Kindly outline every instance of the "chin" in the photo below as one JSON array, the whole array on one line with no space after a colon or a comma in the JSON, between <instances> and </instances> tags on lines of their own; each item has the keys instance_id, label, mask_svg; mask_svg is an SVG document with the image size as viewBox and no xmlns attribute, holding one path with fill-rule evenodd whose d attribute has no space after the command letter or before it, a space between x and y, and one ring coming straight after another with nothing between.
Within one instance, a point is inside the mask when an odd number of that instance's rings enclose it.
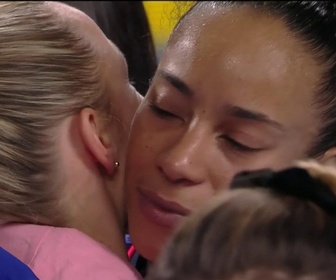
<instances>
[{"instance_id":1,"label":"chin","mask_svg":"<svg viewBox=\"0 0 336 280\"><path fill-rule=\"evenodd\" d=\"M142 224L132 225L131 221L129 224L129 232L131 237L132 243L139 254L145 258L150 261L155 261L157 258L163 247L170 235L165 233L157 232L155 229L151 230L151 228ZM142 228L144 230L138 230Z\"/></svg>"},{"instance_id":2,"label":"chin","mask_svg":"<svg viewBox=\"0 0 336 280\"><path fill-rule=\"evenodd\" d=\"M150 262L154 262L157 259L159 250L154 247L154 248L150 246L149 247L145 245L146 246L141 246L143 247L141 251L141 247L138 251L138 253L142 256L147 260Z\"/></svg>"}]
</instances>

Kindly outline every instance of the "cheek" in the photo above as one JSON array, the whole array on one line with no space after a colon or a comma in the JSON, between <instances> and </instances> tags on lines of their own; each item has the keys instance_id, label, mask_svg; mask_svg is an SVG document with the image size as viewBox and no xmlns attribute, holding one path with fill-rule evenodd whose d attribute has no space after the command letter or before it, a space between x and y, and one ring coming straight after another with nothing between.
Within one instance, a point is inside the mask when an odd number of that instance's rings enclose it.
<instances>
[{"instance_id":1,"label":"cheek","mask_svg":"<svg viewBox=\"0 0 336 280\"><path fill-rule=\"evenodd\" d=\"M140 104L140 100L136 92L132 92L128 89L124 91L124 97L123 103L118 106L118 110L120 110L120 118L123 124L129 132L129 130L135 114Z\"/></svg>"},{"instance_id":2,"label":"cheek","mask_svg":"<svg viewBox=\"0 0 336 280\"><path fill-rule=\"evenodd\" d=\"M155 142L155 138L153 133L151 129L151 122L141 111L136 114L133 122L131 130L129 146L128 151L128 162L131 171L136 172L143 170L143 167L148 165L154 160L155 152L154 146Z\"/></svg>"}]
</instances>

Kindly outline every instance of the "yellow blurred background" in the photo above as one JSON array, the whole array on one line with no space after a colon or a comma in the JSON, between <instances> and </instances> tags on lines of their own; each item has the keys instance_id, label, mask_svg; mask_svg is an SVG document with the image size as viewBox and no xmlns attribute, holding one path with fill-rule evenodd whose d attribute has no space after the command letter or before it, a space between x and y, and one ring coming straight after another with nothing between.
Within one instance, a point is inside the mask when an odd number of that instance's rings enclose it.
<instances>
[{"instance_id":1,"label":"yellow blurred background","mask_svg":"<svg viewBox=\"0 0 336 280\"><path fill-rule=\"evenodd\" d=\"M167 41L175 25L179 19L188 9L193 1L143 1L144 6L147 14L152 34L158 57L161 55L163 48Z\"/></svg>"}]
</instances>

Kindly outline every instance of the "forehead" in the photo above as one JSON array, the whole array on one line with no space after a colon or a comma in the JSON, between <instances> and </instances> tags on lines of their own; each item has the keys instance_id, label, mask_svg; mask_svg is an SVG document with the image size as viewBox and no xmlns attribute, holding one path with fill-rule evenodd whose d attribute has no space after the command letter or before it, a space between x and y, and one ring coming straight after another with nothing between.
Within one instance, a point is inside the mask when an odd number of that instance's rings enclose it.
<instances>
[{"instance_id":1,"label":"forehead","mask_svg":"<svg viewBox=\"0 0 336 280\"><path fill-rule=\"evenodd\" d=\"M238 66L255 65L255 70L275 77L275 73L278 76L285 72L291 66L301 64L307 59L313 62L313 58L305 48L301 40L295 38L294 33L287 28L282 20L259 12L252 8L248 7L236 7L228 10L222 9L213 11L209 8L198 11L186 18L186 20L180 27L173 37L167 49L176 49L187 54L192 47L192 54L197 61L207 57L226 58L217 61L222 64L222 66L233 70L237 70ZM190 61L190 54L187 59ZM250 72L251 75L257 72Z\"/></svg>"}]
</instances>

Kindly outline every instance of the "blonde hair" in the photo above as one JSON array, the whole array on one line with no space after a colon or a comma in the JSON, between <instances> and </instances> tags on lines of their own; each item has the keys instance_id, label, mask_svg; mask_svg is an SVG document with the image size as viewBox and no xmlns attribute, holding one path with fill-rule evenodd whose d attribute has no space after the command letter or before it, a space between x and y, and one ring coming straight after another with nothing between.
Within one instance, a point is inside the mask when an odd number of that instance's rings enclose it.
<instances>
[{"instance_id":1,"label":"blonde hair","mask_svg":"<svg viewBox=\"0 0 336 280\"><path fill-rule=\"evenodd\" d=\"M4 221L18 221L23 222L61 224L63 219L57 211L59 185L62 178L57 162L54 140L52 134L53 129L66 117L79 111L85 107L91 107L107 114L109 102L103 88L100 87L96 54L90 43L70 29L66 21L60 20L58 15L45 2L0 2L0 219Z\"/></svg>"},{"instance_id":2,"label":"blonde hair","mask_svg":"<svg viewBox=\"0 0 336 280\"><path fill-rule=\"evenodd\" d=\"M281 194L269 188L251 187L234 189L213 199L206 207L197 211L182 224L168 244L149 274L148 280L233 280L237 279L252 280L262 279L283 280L326 280L333 279L336 272L336 216L311 201L290 195ZM336 176L336 172L320 168L320 170L309 164L309 174L314 173L320 182L331 181L331 176ZM332 199L326 199L330 203L336 200L334 195ZM330 191L334 192L335 186L329 186ZM288 178L281 180L280 185L285 183ZM301 185L302 189L309 186Z\"/></svg>"}]
</instances>

